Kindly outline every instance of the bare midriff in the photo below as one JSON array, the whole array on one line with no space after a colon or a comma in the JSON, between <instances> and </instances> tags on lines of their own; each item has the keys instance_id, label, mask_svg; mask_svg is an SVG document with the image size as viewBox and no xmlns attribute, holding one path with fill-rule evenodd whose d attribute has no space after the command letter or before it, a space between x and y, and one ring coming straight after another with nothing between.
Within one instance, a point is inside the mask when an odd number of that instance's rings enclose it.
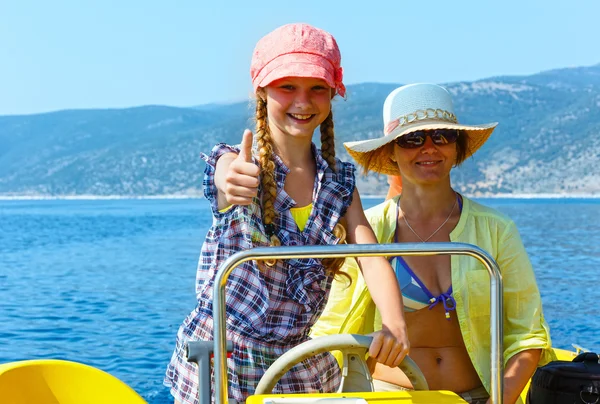
<instances>
[{"instance_id":1,"label":"bare midriff","mask_svg":"<svg viewBox=\"0 0 600 404\"><path fill-rule=\"evenodd\" d=\"M405 313L408 331L408 335L411 346L409 355L416 363L422 371L431 390L447 390L459 393L465 392L481 386L481 382L473 366L464 344L455 312L451 312L450 320L446 319L443 305L437 305L431 309L426 308L413 312ZM412 388L410 381L399 368L390 368L377 362L373 376L376 379L408 388Z\"/></svg>"}]
</instances>

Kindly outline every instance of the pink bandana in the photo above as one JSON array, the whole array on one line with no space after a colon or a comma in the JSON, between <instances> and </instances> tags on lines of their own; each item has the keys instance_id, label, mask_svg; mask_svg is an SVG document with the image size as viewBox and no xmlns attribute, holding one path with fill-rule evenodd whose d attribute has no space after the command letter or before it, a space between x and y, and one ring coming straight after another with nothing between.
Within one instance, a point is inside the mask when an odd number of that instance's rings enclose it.
<instances>
[{"instance_id":1,"label":"pink bandana","mask_svg":"<svg viewBox=\"0 0 600 404\"><path fill-rule=\"evenodd\" d=\"M253 86L255 91L260 87L264 87L276 80L286 77L306 77L323 79L330 87L335 89L337 94L344 97L346 91L343 81L343 70L341 66L341 55L337 44L333 36L325 31L306 24L298 23L285 25L276 29L259 40L255 48L250 69Z\"/></svg>"}]
</instances>

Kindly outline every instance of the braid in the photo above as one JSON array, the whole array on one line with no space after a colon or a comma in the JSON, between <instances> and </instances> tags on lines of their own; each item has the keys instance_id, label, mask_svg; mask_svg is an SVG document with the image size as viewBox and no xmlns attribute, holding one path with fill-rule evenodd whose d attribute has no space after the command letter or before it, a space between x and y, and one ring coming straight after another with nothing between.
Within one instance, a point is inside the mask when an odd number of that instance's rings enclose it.
<instances>
[{"instance_id":1,"label":"braid","mask_svg":"<svg viewBox=\"0 0 600 404\"><path fill-rule=\"evenodd\" d=\"M345 261L345 258L326 258L321 261L327 272L331 274L335 277L338 277L338 275L347 279L351 285L352 279L346 272L342 272L341 269ZM345 220L343 217L335 226L333 230L333 234L339 239L338 244L342 244L346 243L346 230L344 224Z\"/></svg>"},{"instance_id":2,"label":"braid","mask_svg":"<svg viewBox=\"0 0 600 404\"><path fill-rule=\"evenodd\" d=\"M334 172L336 172L335 150L334 133L334 125L332 112L330 112L326 119L322 122L320 126L321 138L321 152L323 157L327 162Z\"/></svg>"},{"instance_id":3,"label":"braid","mask_svg":"<svg viewBox=\"0 0 600 404\"><path fill-rule=\"evenodd\" d=\"M256 130L259 161L261 172L262 198L262 206L263 222L267 231L267 234L270 239L271 246L281 246L279 238L275 235L274 224L276 216L274 205L277 193L277 187L274 176L275 166L273 159L273 150L271 134L267 122L267 105L264 99L257 95L256 100ZM268 260L264 262L269 266L275 265L275 260Z\"/></svg>"},{"instance_id":4,"label":"braid","mask_svg":"<svg viewBox=\"0 0 600 404\"><path fill-rule=\"evenodd\" d=\"M271 135L267 120L267 105L265 100L258 95L256 99L256 134L258 149L259 164L261 169L262 203L263 222L272 246L280 246L281 242L275 233L274 223L276 218L274 203L277 193L277 187L274 176L275 166L273 159L273 148ZM327 118L320 126L322 146L322 155L332 169L336 172L334 136L334 127L331 111ZM340 271L345 259L343 258L334 258L332 259L323 259L322 263L328 272L335 276L340 275L353 282L348 274ZM333 229L334 235L338 238L340 243L346 243L346 229L342 223L343 219ZM276 260L265 260L266 265L275 266Z\"/></svg>"},{"instance_id":5,"label":"braid","mask_svg":"<svg viewBox=\"0 0 600 404\"><path fill-rule=\"evenodd\" d=\"M320 124L321 140L321 152L323 157L334 172L337 171L335 156L334 127L333 115L331 110L326 119ZM347 278L351 284L351 277L346 273L340 271L345 260L344 258L330 258L322 260L322 262L328 272L335 276L340 275ZM336 225L333 230L334 235L339 239L338 244L346 243L346 229L342 222L346 221L342 219Z\"/></svg>"}]
</instances>

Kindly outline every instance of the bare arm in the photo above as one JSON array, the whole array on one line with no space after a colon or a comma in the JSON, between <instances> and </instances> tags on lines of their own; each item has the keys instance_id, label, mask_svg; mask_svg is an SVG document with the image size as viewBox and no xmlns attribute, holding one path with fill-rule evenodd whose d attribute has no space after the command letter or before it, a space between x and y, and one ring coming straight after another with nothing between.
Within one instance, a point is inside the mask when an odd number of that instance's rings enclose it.
<instances>
[{"instance_id":1,"label":"bare arm","mask_svg":"<svg viewBox=\"0 0 600 404\"><path fill-rule=\"evenodd\" d=\"M408 352L409 344L404 316L402 296L394 272L388 261L383 257L359 257L357 261L371 295L382 316L382 332L376 333L372 344L369 353L380 362L392 367L397 366ZM352 203L346 215L347 225L348 242L359 244L377 243L376 237L364 214L358 191L355 189Z\"/></svg>"},{"instance_id":2,"label":"bare arm","mask_svg":"<svg viewBox=\"0 0 600 404\"><path fill-rule=\"evenodd\" d=\"M503 382L504 384L503 401L508 404L514 404L527 383L535 371L541 355L541 349L529 349L518 353L509 359L506 365Z\"/></svg>"}]
</instances>

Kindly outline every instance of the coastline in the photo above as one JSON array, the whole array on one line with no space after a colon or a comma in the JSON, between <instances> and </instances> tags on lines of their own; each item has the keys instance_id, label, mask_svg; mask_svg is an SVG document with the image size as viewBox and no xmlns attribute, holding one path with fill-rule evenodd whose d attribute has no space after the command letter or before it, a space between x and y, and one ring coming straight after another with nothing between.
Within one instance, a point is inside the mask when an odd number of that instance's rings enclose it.
<instances>
[{"instance_id":1,"label":"coastline","mask_svg":"<svg viewBox=\"0 0 600 404\"><path fill-rule=\"evenodd\" d=\"M459 192L461 194L471 199L600 199L600 193L586 194L568 194L536 193L525 193L521 194L505 193L492 194L482 193L471 194ZM385 195L370 195L366 194L361 196L361 199L385 198Z\"/></svg>"},{"instance_id":2,"label":"coastline","mask_svg":"<svg viewBox=\"0 0 600 404\"><path fill-rule=\"evenodd\" d=\"M161 199L204 199L204 197L200 195L181 195L176 194L172 195L0 195L0 201L17 200L133 200L138 199L142 200Z\"/></svg>"},{"instance_id":3,"label":"coastline","mask_svg":"<svg viewBox=\"0 0 600 404\"><path fill-rule=\"evenodd\" d=\"M204 199L203 195L186 195L178 194L156 195L0 195L0 201L9 201L13 200L17 201L52 200L138 200L189 199ZM492 194L477 193L477 194L465 194L464 195L472 199L600 199L600 193L588 194L563 194L541 193L537 194L533 193L519 194L508 193ZM361 195L361 199L384 199L385 195L364 194L366 195Z\"/></svg>"}]
</instances>

